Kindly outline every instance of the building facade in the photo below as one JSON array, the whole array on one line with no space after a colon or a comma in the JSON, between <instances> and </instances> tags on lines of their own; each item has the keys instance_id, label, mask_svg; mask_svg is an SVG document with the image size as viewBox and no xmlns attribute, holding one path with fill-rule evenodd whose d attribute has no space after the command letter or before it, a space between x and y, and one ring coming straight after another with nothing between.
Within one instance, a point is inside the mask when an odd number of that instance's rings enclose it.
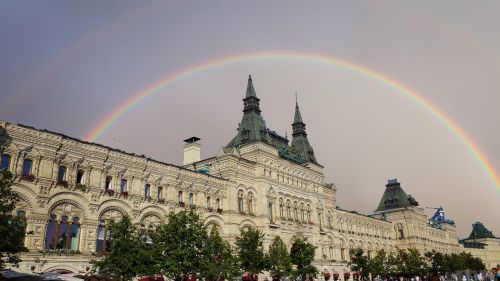
<instances>
[{"instance_id":1,"label":"building facade","mask_svg":"<svg viewBox=\"0 0 500 281\"><path fill-rule=\"evenodd\" d=\"M15 177L13 189L21 198L14 213L26 219L26 235L25 244L29 252L23 255L20 270L28 272L44 272L61 269L77 272L90 271L90 260L97 258L111 247L107 221L129 214L134 222L150 232L170 213L189 208L198 212L208 226L219 228L221 234L230 242L246 226L259 227L265 234L265 246L269 245L276 234L290 246L293 236L301 235L317 246L315 263L321 271L346 271L351 249L362 248L371 256L381 249L392 251L398 248L415 247L422 252L434 249L446 253L468 251L483 258L489 268L500 262L500 240L492 235L484 238L482 249L459 242L454 224L450 220L430 223L415 199L407 195L396 180L390 180L377 210L370 216L338 208L336 202L336 185L325 182L323 171L307 138L306 127L297 104L292 126L293 132L291 141L266 127L251 77L248 82L244 103L243 116L236 135L216 156L200 160L198 138L186 139L184 166L178 166L93 143L89 143L56 133L0 121L1 168L11 170Z\"/></svg>"}]
</instances>

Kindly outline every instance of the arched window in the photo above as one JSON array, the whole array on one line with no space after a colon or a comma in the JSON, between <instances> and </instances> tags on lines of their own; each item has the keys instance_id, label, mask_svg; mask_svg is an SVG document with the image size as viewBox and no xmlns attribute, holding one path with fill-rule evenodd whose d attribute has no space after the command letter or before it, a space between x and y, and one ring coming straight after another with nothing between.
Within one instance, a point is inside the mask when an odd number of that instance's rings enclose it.
<instances>
[{"instance_id":1,"label":"arched window","mask_svg":"<svg viewBox=\"0 0 500 281\"><path fill-rule=\"evenodd\" d=\"M160 223L162 221L161 220L158 216L154 215L149 215L145 217L144 217L141 222L141 238L148 248L152 247L153 241L153 236L156 231L156 229Z\"/></svg>"},{"instance_id":2,"label":"arched window","mask_svg":"<svg viewBox=\"0 0 500 281\"><path fill-rule=\"evenodd\" d=\"M9 170L10 166L10 164L11 156L6 154L2 154L1 157L0 169L2 169Z\"/></svg>"},{"instance_id":3,"label":"arched window","mask_svg":"<svg viewBox=\"0 0 500 281\"><path fill-rule=\"evenodd\" d=\"M294 218L297 222L298 220L298 209L296 201L294 204Z\"/></svg>"},{"instance_id":4,"label":"arched window","mask_svg":"<svg viewBox=\"0 0 500 281\"><path fill-rule=\"evenodd\" d=\"M292 218L291 214L291 210L290 201L287 201L287 207L286 205L287 211L287 218L290 220Z\"/></svg>"},{"instance_id":5,"label":"arched window","mask_svg":"<svg viewBox=\"0 0 500 281\"><path fill-rule=\"evenodd\" d=\"M163 198L163 187L158 187L157 190L157 200L162 200Z\"/></svg>"},{"instance_id":6,"label":"arched window","mask_svg":"<svg viewBox=\"0 0 500 281\"><path fill-rule=\"evenodd\" d=\"M76 251L79 249L79 245L80 227L79 218L75 216L70 220L67 215L61 215L60 220L58 220L56 214L51 214L48 221L46 234L45 241L45 249L67 249Z\"/></svg>"},{"instance_id":7,"label":"arched window","mask_svg":"<svg viewBox=\"0 0 500 281\"><path fill-rule=\"evenodd\" d=\"M22 171L22 175L27 176L32 174L32 167L33 161L29 159L25 159L23 163Z\"/></svg>"},{"instance_id":8,"label":"arched window","mask_svg":"<svg viewBox=\"0 0 500 281\"><path fill-rule=\"evenodd\" d=\"M110 230L107 225L104 219L101 219L97 231L96 251L99 252L109 252L111 249L111 241Z\"/></svg>"},{"instance_id":9,"label":"arched window","mask_svg":"<svg viewBox=\"0 0 500 281\"><path fill-rule=\"evenodd\" d=\"M217 198L216 200L216 204L218 209L221 209L220 198Z\"/></svg>"},{"instance_id":10,"label":"arched window","mask_svg":"<svg viewBox=\"0 0 500 281\"><path fill-rule=\"evenodd\" d=\"M144 189L144 196L146 199L150 198L150 184L145 184Z\"/></svg>"},{"instance_id":11,"label":"arched window","mask_svg":"<svg viewBox=\"0 0 500 281\"><path fill-rule=\"evenodd\" d=\"M301 221L304 222L305 222L305 217L304 204L301 204Z\"/></svg>"},{"instance_id":12,"label":"arched window","mask_svg":"<svg viewBox=\"0 0 500 281\"><path fill-rule=\"evenodd\" d=\"M243 199L243 191L240 190L238 193L238 210L240 213L244 212Z\"/></svg>"},{"instance_id":13,"label":"arched window","mask_svg":"<svg viewBox=\"0 0 500 281\"><path fill-rule=\"evenodd\" d=\"M249 192L247 200L248 212L249 214L253 214L253 193Z\"/></svg>"},{"instance_id":14,"label":"arched window","mask_svg":"<svg viewBox=\"0 0 500 281\"><path fill-rule=\"evenodd\" d=\"M280 198L279 202L280 218L283 219L284 217L284 211L283 200L281 199Z\"/></svg>"},{"instance_id":15,"label":"arched window","mask_svg":"<svg viewBox=\"0 0 500 281\"><path fill-rule=\"evenodd\" d=\"M311 210L309 204L307 207L307 219L310 224L312 222L311 217Z\"/></svg>"},{"instance_id":16,"label":"arched window","mask_svg":"<svg viewBox=\"0 0 500 281\"><path fill-rule=\"evenodd\" d=\"M188 202L190 206L194 205L194 195L193 193L189 193Z\"/></svg>"}]
</instances>

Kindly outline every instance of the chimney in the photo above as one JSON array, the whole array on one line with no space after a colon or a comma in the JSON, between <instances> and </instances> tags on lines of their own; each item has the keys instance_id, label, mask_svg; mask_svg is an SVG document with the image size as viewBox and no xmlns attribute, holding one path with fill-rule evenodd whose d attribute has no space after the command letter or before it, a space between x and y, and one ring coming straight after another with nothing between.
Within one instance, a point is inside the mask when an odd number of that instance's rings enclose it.
<instances>
[{"instance_id":1,"label":"chimney","mask_svg":"<svg viewBox=\"0 0 500 281\"><path fill-rule=\"evenodd\" d=\"M196 142L200 140L200 138L196 137L191 137L183 141L186 143L184 146L184 152L183 165L188 165L201 160L201 145Z\"/></svg>"}]
</instances>

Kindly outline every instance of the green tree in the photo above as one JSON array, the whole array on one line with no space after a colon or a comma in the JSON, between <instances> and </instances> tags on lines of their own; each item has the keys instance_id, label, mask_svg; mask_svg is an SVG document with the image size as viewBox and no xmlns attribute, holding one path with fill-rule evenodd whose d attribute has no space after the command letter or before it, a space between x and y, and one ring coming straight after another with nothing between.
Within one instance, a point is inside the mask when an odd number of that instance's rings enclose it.
<instances>
[{"instance_id":1,"label":"green tree","mask_svg":"<svg viewBox=\"0 0 500 281\"><path fill-rule=\"evenodd\" d=\"M285 244L279 236L275 236L273 241L269 248L268 254L269 258L269 270L274 279L275 278L279 279L282 277L288 277L291 273L292 269L292 265L290 255L287 249Z\"/></svg>"},{"instance_id":2,"label":"green tree","mask_svg":"<svg viewBox=\"0 0 500 281\"><path fill-rule=\"evenodd\" d=\"M0 240L0 271L4 269L7 264L17 265L21 260L19 257L19 253L27 250L24 246L25 232L25 225L24 218L21 218L11 215L19 198L18 194L12 191L11 187L13 182L12 174L7 170L0 170L0 237L3 237Z\"/></svg>"},{"instance_id":3,"label":"green tree","mask_svg":"<svg viewBox=\"0 0 500 281\"><path fill-rule=\"evenodd\" d=\"M361 277L363 277L363 279L367 279L371 270L370 265L371 265L370 260L367 255L365 255L363 250L359 248L352 250L352 258L350 262L349 261L349 265L352 271L355 271L360 272Z\"/></svg>"},{"instance_id":4,"label":"green tree","mask_svg":"<svg viewBox=\"0 0 500 281\"><path fill-rule=\"evenodd\" d=\"M102 260L93 261L94 266L94 270L111 275L114 278L122 280L131 280L137 276L142 275L151 275L157 272L154 257L150 255L150 250L146 244L143 235L132 222L128 215L124 215L119 222L109 221L110 237L112 242L111 250Z\"/></svg>"},{"instance_id":5,"label":"green tree","mask_svg":"<svg viewBox=\"0 0 500 281\"><path fill-rule=\"evenodd\" d=\"M383 249L379 251L378 251L375 256L371 259L369 259L369 267L371 271L373 277L380 275L386 275L388 274L387 269L387 253Z\"/></svg>"},{"instance_id":6,"label":"green tree","mask_svg":"<svg viewBox=\"0 0 500 281\"><path fill-rule=\"evenodd\" d=\"M319 270L311 264L314 260L315 252L316 247L310 243L304 238L296 237L290 251L290 255L292 263L297 266L295 271L294 269L294 276L301 276L303 281L308 276L316 276Z\"/></svg>"},{"instance_id":7,"label":"green tree","mask_svg":"<svg viewBox=\"0 0 500 281\"><path fill-rule=\"evenodd\" d=\"M236 237L236 245L242 269L252 275L258 274L267 269L267 263L263 245L263 238L264 236L262 232L256 228L252 227L242 229L240 235Z\"/></svg>"},{"instance_id":8,"label":"green tree","mask_svg":"<svg viewBox=\"0 0 500 281\"><path fill-rule=\"evenodd\" d=\"M207 261L205 249L208 238L206 229L199 217L195 212L191 210L168 214L167 223L160 225L157 230L156 234L153 238L153 245L159 268L161 273L174 280L179 281L189 274L195 275L201 273L199 271Z\"/></svg>"},{"instance_id":9,"label":"green tree","mask_svg":"<svg viewBox=\"0 0 500 281\"><path fill-rule=\"evenodd\" d=\"M441 253L434 250L430 251L432 252L426 252L424 256L425 256L430 267L431 272L449 272L448 264L449 256Z\"/></svg>"},{"instance_id":10,"label":"green tree","mask_svg":"<svg viewBox=\"0 0 500 281\"><path fill-rule=\"evenodd\" d=\"M396 260L391 261L396 263L395 270L394 274L412 274L410 275L420 274L426 272L426 263L424 259L420 254L418 250L413 248L407 249L398 249L395 255Z\"/></svg>"},{"instance_id":11,"label":"green tree","mask_svg":"<svg viewBox=\"0 0 500 281\"><path fill-rule=\"evenodd\" d=\"M218 227L213 227L208 238L205 248L205 252L207 261L203 266L201 270L201 275L207 279L213 281L217 280L221 278L231 280L240 275L240 267L238 259L234 250L228 242L222 239L217 228Z\"/></svg>"}]
</instances>

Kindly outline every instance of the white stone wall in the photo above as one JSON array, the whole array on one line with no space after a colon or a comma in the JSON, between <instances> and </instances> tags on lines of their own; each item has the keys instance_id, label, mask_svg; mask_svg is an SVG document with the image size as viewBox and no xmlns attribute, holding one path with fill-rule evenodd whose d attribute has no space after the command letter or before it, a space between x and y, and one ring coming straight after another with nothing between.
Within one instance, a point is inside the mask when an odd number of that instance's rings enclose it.
<instances>
[{"instance_id":1,"label":"white stone wall","mask_svg":"<svg viewBox=\"0 0 500 281\"><path fill-rule=\"evenodd\" d=\"M398 248L415 247L421 251L435 249L448 253L460 251L455 228L450 225L441 230L429 227L421 209L398 210L386 214L387 221L336 208L336 185L324 183L323 167L313 164L301 165L279 158L275 147L257 142L243 146L240 150L227 154L221 151L217 156L183 167L179 167L99 145L87 143L53 133L0 122L0 150L11 157L10 169L15 175L14 190L22 197L16 209L26 211L27 227L26 245L31 252L23 256L21 270L41 272L57 268L86 272L90 268L89 261L96 256L97 229L101 220L129 214L136 223L154 227L169 213L191 207L199 212L207 225L217 225L226 239L232 241L244 226L256 226L265 232L265 246L269 245L275 235L280 236L290 248L294 235L306 236L317 247L315 263L322 271L346 271L350 250L359 247L372 255L379 249L392 250ZM81 230L77 246L81 253L61 256L44 254L46 229L50 214L55 214L59 220L63 215L79 217ZM25 159L33 160L34 182L21 179L22 164ZM65 165L67 186L57 184L58 168ZM193 172L192 168L200 168L206 164L210 164L211 176ZM84 173L80 183L86 187L82 191L76 183L78 170ZM114 190L113 195L106 192L106 177L111 177L109 188ZM488 255L498 257L500 248L492 248ZM125 193L120 192L122 178L127 181ZM147 183L150 187L150 198L145 195L144 188ZM403 228L404 238L399 237L398 228ZM156 196L161 188L160 201ZM210 196L210 207L206 204Z\"/></svg>"}]
</instances>

